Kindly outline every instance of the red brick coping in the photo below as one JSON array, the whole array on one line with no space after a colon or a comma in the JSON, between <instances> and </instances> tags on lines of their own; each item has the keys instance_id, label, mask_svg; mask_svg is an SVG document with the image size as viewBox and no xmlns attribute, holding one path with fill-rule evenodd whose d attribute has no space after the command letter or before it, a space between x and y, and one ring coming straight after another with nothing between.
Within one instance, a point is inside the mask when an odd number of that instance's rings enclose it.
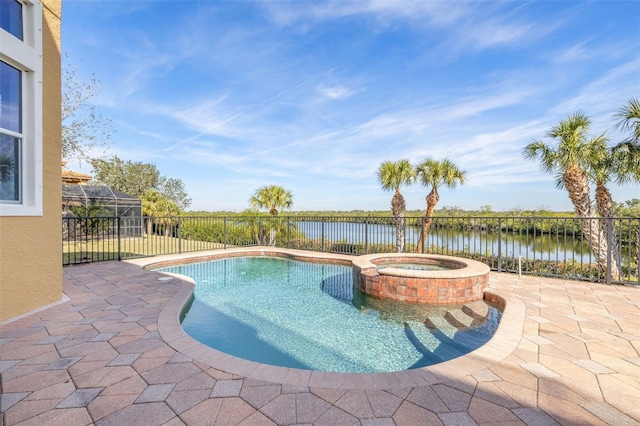
<instances>
[{"instance_id":1,"label":"red brick coping","mask_svg":"<svg viewBox=\"0 0 640 426\"><path fill-rule=\"evenodd\" d=\"M426 254L414 254L392 253L390 254L375 254L356 257L353 261L353 271L356 284L362 292L376 297L409 302L427 304L460 304L476 300L481 300L488 284L490 267L480 262L456 257ZM390 267L382 269L377 268L382 265L395 263L424 264L435 264L443 266L448 269L431 271L425 270L414 270Z\"/></svg>"}]
</instances>

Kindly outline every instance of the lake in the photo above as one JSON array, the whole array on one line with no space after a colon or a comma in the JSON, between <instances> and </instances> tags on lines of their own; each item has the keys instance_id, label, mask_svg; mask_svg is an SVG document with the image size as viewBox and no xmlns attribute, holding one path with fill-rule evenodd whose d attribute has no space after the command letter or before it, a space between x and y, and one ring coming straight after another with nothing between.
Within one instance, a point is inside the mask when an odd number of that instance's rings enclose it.
<instances>
[{"instance_id":1,"label":"lake","mask_svg":"<svg viewBox=\"0 0 640 426\"><path fill-rule=\"evenodd\" d=\"M499 252L504 257L522 257L527 259L560 261L575 260L582 263L590 263L595 261L587 245L580 236L575 237L570 235L564 236L536 235L501 232L492 232L481 229L461 230L431 227L426 247L436 246L439 251L465 251L497 256ZM291 221L297 224L299 230L303 232L308 239L320 239L324 238L325 242L345 242L355 244L396 244L396 229L394 225L355 223L351 222ZM420 234L420 227L405 226L405 251L412 251L411 247L417 244Z\"/></svg>"}]
</instances>

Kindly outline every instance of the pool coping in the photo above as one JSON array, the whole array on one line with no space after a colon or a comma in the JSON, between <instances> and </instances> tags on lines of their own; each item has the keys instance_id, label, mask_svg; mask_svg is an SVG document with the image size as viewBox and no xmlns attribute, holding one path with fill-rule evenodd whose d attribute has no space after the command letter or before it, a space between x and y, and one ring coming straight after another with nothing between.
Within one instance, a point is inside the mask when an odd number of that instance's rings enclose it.
<instances>
[{"instance_id":1,"label":"pool coping","mask_svg":"<svg viewBox=\"0 0 640 426\"><path fill-rule=\"evenodd\" d=\"M359 256L353 256L354 260L354 266L358 267L362 270L375 270L381 275L390 275L406 277L431 278L467 278L490 273L490 267L483 263L475 260L458 257L434 254L412 253L377 253ZM386 267L383 269L377 270L378 266L374 261L375 259L387 259L400 258L415 258L429 260L438 260L444 263L450 263L462 266L458 268L445 270L414 270L390 267Z\"/></svg>"},{"instance_id":2,"label":"pool coping","mask_svg":"<svg viewBox=\"0 0 640 426\"><path fill-rule=\"evenodd\" d=\"M306 370L262 364L233 356L209 347L195 340L182 329L180 319L182 312L191 300L195 284L192 279L182 275L156 272L160 275L169 275L182 281L180 288L159 314L158 331L162 339L175 350L205 365L236 375L252 379L288 385L340 389L395 389L438 384L470 375L504 359L516 349L522 337L525 318L525 303L504 291L489 287L484 291L485 298L503 307L502 319L494 335L486 344L467 354L449 361L416 369L383 373L341 373ZM232 248L173 255L164 255L151 258L130 259L125 261L145 269L187 262L196 262L243 255L287 257L298 260L312 260L336 263L349 263L357 256L260 246L239 248Z\"/></svg>"}]
</instances>

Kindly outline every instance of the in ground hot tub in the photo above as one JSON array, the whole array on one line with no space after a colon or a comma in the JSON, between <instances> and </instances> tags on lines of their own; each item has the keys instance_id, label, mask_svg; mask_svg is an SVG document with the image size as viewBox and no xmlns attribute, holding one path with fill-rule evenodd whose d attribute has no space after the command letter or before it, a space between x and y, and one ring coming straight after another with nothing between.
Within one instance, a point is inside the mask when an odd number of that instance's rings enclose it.
<instances>
[{"instance_id":1,"label":"in ground hot tub","mask_svg":"<svg viewBox=\"0 0 640 426\"><path fill-rule=\"evenodd\" d=\"M459 304L482 299L484 290L488 284L490 267L478 261L441 255L398 253L383 253L360 256L353 260L354 282L363 293L381 298L427 304Z\"/></svg>"}]
</instances>

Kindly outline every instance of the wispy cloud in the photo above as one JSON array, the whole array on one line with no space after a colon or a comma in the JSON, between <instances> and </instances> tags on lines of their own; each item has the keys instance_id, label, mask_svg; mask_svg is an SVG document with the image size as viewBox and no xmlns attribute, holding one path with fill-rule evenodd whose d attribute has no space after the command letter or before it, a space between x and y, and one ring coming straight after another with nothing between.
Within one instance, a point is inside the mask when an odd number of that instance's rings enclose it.
<instances>
[{"instance_id":1,"label":"wispy cloud","mask_svg":"<svg viewBox=\"0 0 640 426\"><path fill-rule=\"evenodd\" d=\"M448 25L455 22L466 13L465 9L473 3L465 2L448 3L432 1L386 1L382 0L362 1L333 1L308 3L292 2L264 2L263 5L267 8L269 15L277 24L285 26L304 25L310 22L317 22L361 15L373 17L380 23L387 23L391 20L410 20L420 21L424 24L441 25Z\"/></svg>"},{"instance_id":2,"label":"wispy cloud","mask_svg":"<svg viewBox=\"0 0 640 426\"><path fill-rule=\"evenodd\" d=\"M614 110L616 110L626 101L628 97L633 96L633 88L639 89L640 59L636 57L629 61L614 67L606 71L595 79L585 84L579 91L577 95L570 97L553 108L551 112L568 114L577 110L584 111L588 109L588 115L609 114Z\"/></svg>"},{"instance_id":3,"label":"wispy cloud","mask_svg":"<svg viewBox=\"0 0 640 426\"><path fill-rule=\"evenodd\" d=\"M346 99L357 93L357 91L348 87L335 85L333 86L321 86L317 87L317 91L319 92L322 97L332 100L339 100Z\"/></svg>"},{"instance_id":4,"label":"wispy cloud","mask_svg":"<svg viewBox=\"0 0 640 426\"><path fill-rule=\"evenodd\" d=\"M94 65L103 85L99 103L112 118L117 131L111 152L126 160L154 162L164 175L185 179L196 208L244 209L252 190L267 183L280 184L295 192L297 208L388 208L390 195L379 189L374 170L383 160L407 158L416 163L427 157L450 158L469 173L466 188L454 191L446 203L472 209L477 203L532 207L547 203L553 188L553 177L539 172L537 164L522 159L522 147L578 108L594 118L593 132L609 128L612 114L638 87L640 61L636 52L640 45L632 18L618 6L605 2L508 2L362 1L314 1L200 2L186 9L180 2L111 2L112 14L102 13L82 2L67 3L65 48L82 53L82 63ZM407 190L407 201L423 208L425 192L421 187ZM132 9L125 4L145 5Z\"/></svg>"}]
</instances>

